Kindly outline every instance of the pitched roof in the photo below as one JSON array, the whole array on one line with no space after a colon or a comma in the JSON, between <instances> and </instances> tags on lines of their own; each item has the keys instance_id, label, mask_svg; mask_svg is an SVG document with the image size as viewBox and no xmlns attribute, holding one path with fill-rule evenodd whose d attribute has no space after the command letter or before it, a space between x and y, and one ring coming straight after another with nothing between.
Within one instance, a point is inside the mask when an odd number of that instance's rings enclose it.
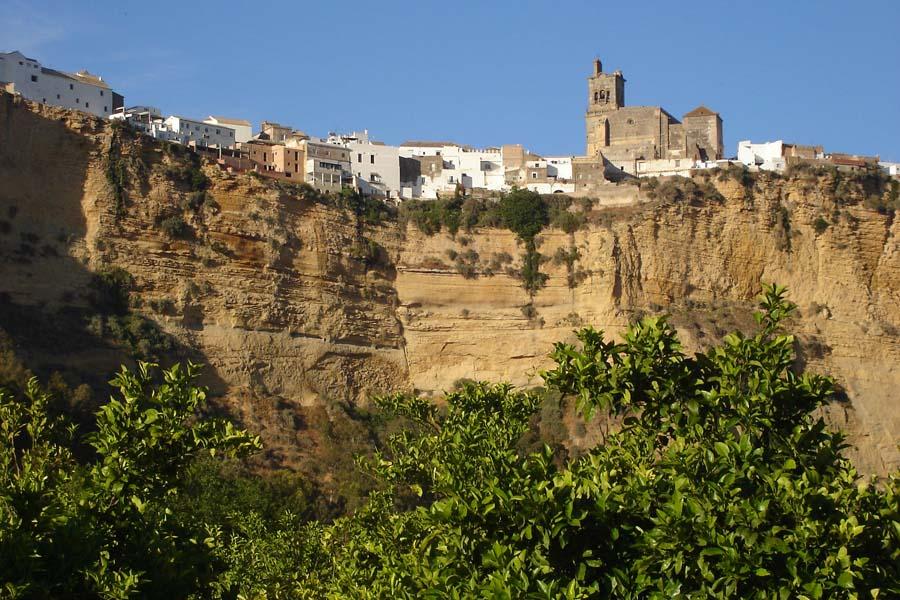
<instances>
[{"instance_id":1,"label":"pitched roof","mask_svg":"<svg viewBox=\"0 0 900 600\"><path fill-rule=\"evenodd\" d=\"M249 121L241 119L234 119L221 116L212 116L211 114L210 119L213 119L222 124L229 125L234 125L251 127L251 123Z\"/></svg>"},{"instance_id":2,"label":"pitched roof","mask_svg":"<svg viewBox=\"0 0 900 600\"><path fill-rule=\"evenodd\" d=\"M711 116L717 116L718 113L702 105L689 112L684 115L684 117Z\"/></svg>"}]
</instances>

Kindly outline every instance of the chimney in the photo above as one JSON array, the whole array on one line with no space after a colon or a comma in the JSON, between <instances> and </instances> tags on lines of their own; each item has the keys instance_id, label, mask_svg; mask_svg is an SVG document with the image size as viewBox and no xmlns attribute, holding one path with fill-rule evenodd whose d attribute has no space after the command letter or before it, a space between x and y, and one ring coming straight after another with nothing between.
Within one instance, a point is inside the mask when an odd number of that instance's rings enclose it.
<instances>
[{"instance_id":1,"label":"chimney","mask_svg":"<svg viewBox=\"0 0 900 600\"><path fill-rule=\"evenodd\" d=\"M602 63L600 59L595 57L594 62L594 74L597 75L602 73Z\"/></svg>"}]
</instances>

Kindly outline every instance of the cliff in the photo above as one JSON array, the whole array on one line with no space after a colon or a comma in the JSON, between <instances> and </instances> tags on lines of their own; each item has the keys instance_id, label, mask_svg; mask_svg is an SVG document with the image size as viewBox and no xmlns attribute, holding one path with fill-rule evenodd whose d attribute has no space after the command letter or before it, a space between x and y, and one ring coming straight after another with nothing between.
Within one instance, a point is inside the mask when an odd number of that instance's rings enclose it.
<instances>
[{"instance_id":1,"label":"cliff","mask_svg":"<svg viewBox=\"0 0 900 600\"><path fill-rule=\"evenodd\" d=\"M519 385L537 385L553 341L571 339L574 327L589 324L615 334L639 314L668 311L690 349L697 351L732 327L751 328L746 317L763 281L785 284L800 310L794 324L801 337L802 358L810 368L835 376L846 392L847 401L833 406L828 417L849 431L859 469L879 474L900 466L900 420L892 391L900 384L900 258L897 225L891 216L865 207L866 188L847 186L829 176L708 177L655 191L656 198L630 208L595 208L585 213L587 224L570 234L546 228L538 239L547 285L530 298L516 273L524 250L510 231L495 229L428 235L396 219L373 220L343 203L250 175L228 173L168 144L159 144L80 113L39 106L0 93L0 303L7 304L0 317L18 355L35 369L109 373L122 358L122 349L102 331L82 335L82 325L95 307L96 273L120 266L132 275L130 310L172 340L172 353L208 363L205 380L225 407L262 435L273 464L299 465L305 456L360 433L338 427L338 413L364 408L371 394L400 388L439 393L461 378L508 379ZM52 340L36 330L64 321L73 332Z\"/></svg>"}]
</instances>

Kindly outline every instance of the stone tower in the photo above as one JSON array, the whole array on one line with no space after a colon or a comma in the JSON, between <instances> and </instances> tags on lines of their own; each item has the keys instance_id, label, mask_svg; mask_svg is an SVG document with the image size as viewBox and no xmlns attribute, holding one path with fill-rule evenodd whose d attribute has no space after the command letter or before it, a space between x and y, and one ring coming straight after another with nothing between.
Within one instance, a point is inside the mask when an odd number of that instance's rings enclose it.
<instances>
[{"instance_id":1,"label":"stone tower","mask_svg":"<svg viewBox=\"0 0 900 600\"><path fill-rule=\"evenodd\" d=\"M587 146L587 156L593 156L609 143L608 115L624 106L624 96L625 80L621 72L603 73L601 59L595 59L593 72L588 79L588 108L586 114Z\"/></svg>"}]
</instances>

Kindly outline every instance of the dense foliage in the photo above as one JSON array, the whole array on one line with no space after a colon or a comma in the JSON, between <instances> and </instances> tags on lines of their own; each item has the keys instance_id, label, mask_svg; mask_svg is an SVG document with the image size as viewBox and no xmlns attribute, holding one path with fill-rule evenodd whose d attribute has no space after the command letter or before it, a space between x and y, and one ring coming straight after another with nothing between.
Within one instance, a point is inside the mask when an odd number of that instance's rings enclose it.
<instances>
[{"instance_id":1,"label":"dense foliage","mask_svg":"<svg viewBox=\"0 0 900 600\"><path fill-rule=\"evenodd\" d=\"M21 398L0 390L0 592L5 597L89 597L122 598L134 595L183 597L208 585L213 575L211 555L217 540L216 524L196 523L173 511L182 480L191 461L201 453L241 455L259 446L257 439L234 428L230 422L214 419L196 419L196 412L205 399L205 390L192 385L197 367L178 367L162 372L162 382L154 386L152 365L142 364L136 374L123 369L111 383L120 392L97 412L95 430L83 439L93 449L93 458L79 465L69 448L76 431L48 410L49 397L32 378Z\"/></svg>"},{"instance_id":2,"label":"dense foliage","mask_svg":"<svg viewBox=\"0 0 900 600\"><path fill-rule=\"evenodd\" d=\"M557 344L552 355L557 366L543 374L548 386L572 398L586 420L602 412L622 425L586 454L564 461L547 447L534 452L528 427L542 407L538 396L503 385L465 382L441 404L401 394L378 399L378 407L397 418L399 427L361 468L379 483L363 508L332 523L304 522L303 501L286 487L249 484L242 478L221 479L203 464L188 466L189 457L212 448L240 452L253 447L254 440L237 431L188 419L203 393L190 385L191 372L170 370L162 387L152 391L146 373L118 376L124 398L101 409L91 443L98 457L87 465L76 465L66 449L64 428L46 413L43 396L34 383L23 400L0 395L3 475L0 496L0 581L9 595L93 594L105 597L142 596L362 598L604 598L886 598L900 595L900 477L877 482L861 480L844 456L842 435L829 432L816 411L835 394L831 379L796 371L794 338L781 330L794 308L776 287L767 288L755 335L730 334L722 345L695 356L684 355L673 328L661 317L647 318L629 328L620 344L587 327L578 333L579 344Z\"/></svg>"}]
</instances>

